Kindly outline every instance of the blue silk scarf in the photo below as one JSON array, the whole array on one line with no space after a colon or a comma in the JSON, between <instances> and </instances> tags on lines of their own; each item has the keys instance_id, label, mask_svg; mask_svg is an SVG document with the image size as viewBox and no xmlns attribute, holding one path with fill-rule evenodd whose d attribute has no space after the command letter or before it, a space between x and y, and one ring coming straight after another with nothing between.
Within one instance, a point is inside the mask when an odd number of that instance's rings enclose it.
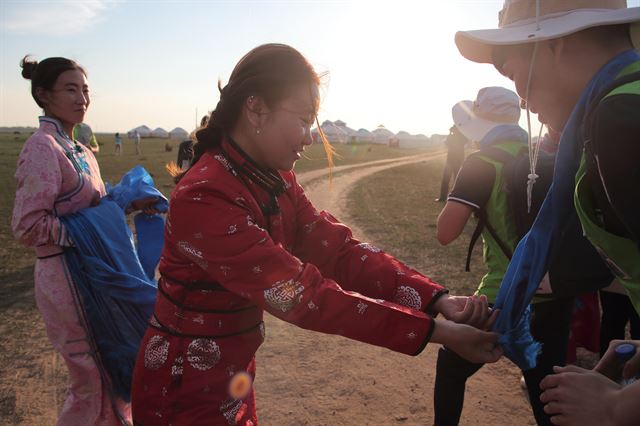
<instances>
[{"instance_id":1,"label":"blue silk scarf","mask_svg":"<svg viewBox=\"0 0 640 426\"><path fill-rule=\"evenodd\" d=\"M153 272L158 262L163 240L162 236L163 218L146 215L140 219L136 218L136 223L141 222L144 229L139 235L137 249L124 212L133 200L157 196L156 209L166 211L167 200L153 185L153 181L144 168L138 166L125 175L120 184L110 189L109 194L101 200L100 204L60 218L75 246L64 249L65 260L81 306L80 313L89 327L92 349L97 352L96 360L102 372L106 372L114 393L126 401L130 401L130 391L134 365L139 346L154 308L157 286L153 278ZM140 259L145 259L146 271Z\"/></svg>"}]
</instances>

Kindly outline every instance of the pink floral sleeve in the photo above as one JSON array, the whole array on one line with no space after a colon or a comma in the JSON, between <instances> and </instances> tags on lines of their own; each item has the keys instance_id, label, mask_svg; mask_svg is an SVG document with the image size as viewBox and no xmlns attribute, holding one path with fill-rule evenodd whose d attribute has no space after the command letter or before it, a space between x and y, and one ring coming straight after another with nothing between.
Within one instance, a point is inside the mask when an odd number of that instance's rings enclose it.
<instances>
[{"instance_id":1,"label":"pink floral sleeve","mask_svg":"<svg viewBox=\"0 0 640 426\"><path fill-rule=\"evenodd\" d=\"M19 158L15 175L17 187L12 219L12 227L15 238L27 246L60 245L70 245L66 231L54 213L54 203L60 194L62 186L62 175L58 158L58 154L50 142L50 137L36 134L26 142Z\"/></svg>"}]
</instances>

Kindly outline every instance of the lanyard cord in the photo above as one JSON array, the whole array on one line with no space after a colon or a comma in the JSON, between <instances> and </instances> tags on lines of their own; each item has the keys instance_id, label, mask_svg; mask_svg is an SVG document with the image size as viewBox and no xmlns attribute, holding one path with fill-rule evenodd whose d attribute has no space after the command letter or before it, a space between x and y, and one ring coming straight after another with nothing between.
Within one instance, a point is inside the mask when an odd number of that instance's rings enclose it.
<instances>
[{"instance_id":1,"label":"lanyard cord","mask_svg":"<svg viewBox=\"0 0 640 426\"><path fill-rule=\"evenodd\" d=\"M527 205L529 214L531 210L533 187L539 175L537 175L536 170L537 163L541 146L541 138L543 126L541 123L536 146L533 145L532 130L530 113L529 98L531 83L538 47L538 43L535 42L530 65L526 88L525 98L528 133L528 141L529 163L530 173L528 174L527 187Z\"/></svg>"},{"instance_id":2,"label":"lanyard cord","mask_svg":"<svg viewBox=\"0 0 640 426\"><path fill-rule=\"evenodd\" d=\"M535 42L532 54L527 81L525 97L528 132L528 141L529 163L530 173L528 174L527 187L527 212L531 213L533 187L539 175L536 174L536 167L541 145L542 124L538 134L538 139L535 147L533 146L531 122L530 114L529 99L531 83L538 47L538 42ZM540 14L540 0L536 0L536 31L540 31L540 24L539 20Z\"/></svg>"}]
</instances>

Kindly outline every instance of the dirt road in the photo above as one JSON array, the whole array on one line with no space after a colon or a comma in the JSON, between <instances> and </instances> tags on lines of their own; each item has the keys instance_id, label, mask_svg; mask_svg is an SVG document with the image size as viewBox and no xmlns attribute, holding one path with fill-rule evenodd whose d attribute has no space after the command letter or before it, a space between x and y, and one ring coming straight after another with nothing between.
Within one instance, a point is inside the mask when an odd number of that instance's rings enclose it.
<instances>
[{"instance_id":1,"label":"dirt road","mask_svg":"<svg viewBox=\"0 0 640 426\"><path fill-rule=\"evenodd\" d=\"M259 420L265 425L326 425L385 424L422 425L433 425L432 393L437 345L431 345L418 357L410 357L343 338L305 331L268 316L267 321L267 338L257 355L258 372L256 382ZM485 367L468 382L465 404L461 425L534 425L532 414L519 386L519 371L507 360ZM315 171L300 175L299 180L316 207L329 211L352 228L355 236L364 241L369 241L347 215L345 208L349 191L361 178L386 169L437 158L439 154L429 154L387 161L368 163L335 169L332 183L330 188L324 171Z\"/></svg>"}]
</instances>

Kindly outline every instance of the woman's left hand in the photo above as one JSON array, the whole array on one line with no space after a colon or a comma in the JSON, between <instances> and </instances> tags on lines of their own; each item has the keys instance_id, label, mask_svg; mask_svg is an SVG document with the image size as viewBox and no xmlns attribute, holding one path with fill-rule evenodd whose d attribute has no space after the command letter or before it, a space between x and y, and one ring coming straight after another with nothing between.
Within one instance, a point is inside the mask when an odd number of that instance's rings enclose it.
<instances>
[{"instance_id":1,"label":"woman's left hand","mask_svg":"<svg viewBox=\"0 0 640 426\"><path fill-rule=\"evenodd\" d=\"M136 200L132 202L126 212L127 214L136 211L140 210L144 213L149 215L154 214L160 213L155 207L155 205L158 201L158 197L148 197L142 199Z\"/></svg>"}]
</instances>

